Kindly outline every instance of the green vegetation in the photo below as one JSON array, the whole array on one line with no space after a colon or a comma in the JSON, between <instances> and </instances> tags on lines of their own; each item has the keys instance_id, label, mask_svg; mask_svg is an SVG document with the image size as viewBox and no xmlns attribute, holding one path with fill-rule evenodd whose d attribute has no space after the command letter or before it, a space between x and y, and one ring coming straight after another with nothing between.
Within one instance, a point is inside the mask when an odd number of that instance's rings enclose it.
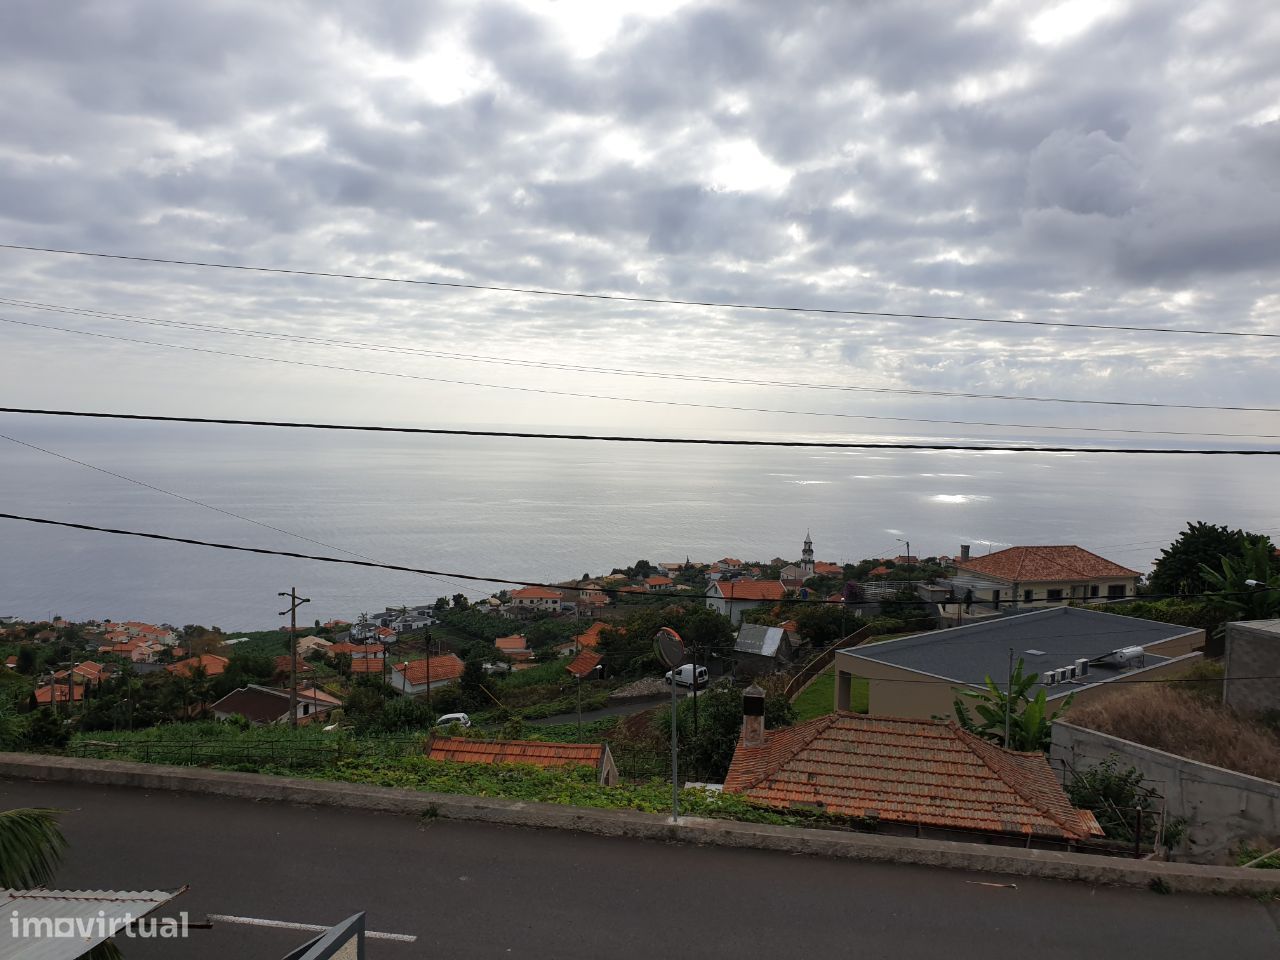
<instances>
[{"instance_id":1,"label":"green vegetation","mask_svg":"<svg viewBox=\"0 0 1280 960\"><path fill-rule=\"evenodd\" d=\"M723 782L728 771L743 723L742 693L728 684L710 688L696 698L697 719L695 728L695 704L693 698L685 698L677 705L678 730L681 747L681 763L687 777L710 782ZM770 729L789 725L795 717L791 706L780 692L765 697L765 724ZM658 715L657 728L664 740L669 739L671 710L667 708Z\"/></svg>"},{"instance_id":2,"label":"green vegetation","mask_svg":"<svg viewBox=\"0 0 1280 960\"><path fill-rule=\"evenodd\" d=\"M1118 758L1113 755L1089 769L1077 772L1065 789L1074 807L1092 811L1107 838L1128 844L1140 838L1141 845L1154 846L1161 838L1166 849L1172 849L1180 843L1186 832L1185 820L1177 819L1161 824L1159 807L1161 799L1156 791L1144 785L1142 773L1133 767L1121 769Z\"/></svg>"},{"instance_id":3,"label":"green vegetation","mask_svg":"<svg viewBox=\"0 0 1280 960\"><path fill-rule=\"evenodd\" d=\"M988 676L983 690L957 689L953 712L961 727L984 738L1018 751L1047 751L1050 743L1052 722L1070 706L1074 695L1068 697L1053 714L1048 713L1046 692L1041 688L1032 699L1029 695L1030 689L1040 681L1038 673L1024 673L1024 662L1020 657L1011 675L1008 690L1004 689ZM970 711L966 700L971 703L976 717Z\"/></svg>"},{"instance_id":4,"label":"green vegetation","mask_svg":"<svg viewBox=\"0 0 1280 960\"><path fill-rule=\"evenodd\" d=\"M819 674L813 681L793 702L796 722L802 722L830 714L834 709L835 683L835 669L831 667ZM869 685L866 679L854 676L851 683L850 708L852 712L865 714L868 709Z\"/></svg>"},{"instance_id":5,"label":"green vegetation","mask_svg":"<svg viewBox=\"0 0 1280 960\"><path fill-rule=\"evenodd\" d=\"M1221 568L1222 558L1237 560L1244 558L1246 546L1259 544L1270 558L1275 557L1269 536L1202 522L1190 523L1175 541L1161 551L1148 580L1151 591L1160 594L1202 594L1215 585L1205 578L1203 567L1207 566L1212 570ZM1271 558L1272 568L1280 568L1280 563ZM1268 576L1259 576L1259 580L1265 582Z\"/></svg>"},{"instance_id":6,"label":"green vegetation","mask_svg":"<svg viewBox=\"0 0 1280 960\"><path fill-rule=\"evenodd\" d=\"M240 728L235 725L207 723L175 726L91 738L78 736L70 752L81 755L200 766L446 793L660 813L670 810L670 783L659 780L608 787L598 785L595 770L583 767L557 771L522 765L497 766L433 761L423 755L423 737L355 737L340 733L324 734L316 728ZM682 810L692 815L785 825L869 828L874 822L828 815L815 811L774 812L736 796L686 789L681 792ZM535 729L528 731L556 740L575 725Z\"/></svg>"},{"instance_id":7,"label":"green vegetation","mask_svg":"<svg viewBox=\"0 0 1280 960\"><path fill-rule=\"evenodd\" d=\"M1262 869L1273 869L1280 870L1280 853L1274 853L1264 856L1270 852L1266 849L1261 849L1245 846L1240 849L1236 856L1236 865L1241 866L1251 864L1253 868Z\"/></svg>"}]
</instances>

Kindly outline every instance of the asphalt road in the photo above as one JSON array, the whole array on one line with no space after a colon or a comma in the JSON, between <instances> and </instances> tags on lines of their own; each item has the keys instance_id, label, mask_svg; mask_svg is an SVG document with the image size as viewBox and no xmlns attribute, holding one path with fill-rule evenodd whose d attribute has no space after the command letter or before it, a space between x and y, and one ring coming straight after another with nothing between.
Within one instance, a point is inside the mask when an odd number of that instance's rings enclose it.
<instances>
[{"instance_id":1,"label":"asphalt road","mask_svg":"<svg viewBox=\"0 0 1280 960\"><path fill-rule=\"evenodd\" d=\"M61 820L71 846L56 883L63 888L155 889L191 886L169 909L328 925L365 909L370 930L418 936L416 943L373 941L368 954L374 960L501 958L648 960L658 956L713 958L937 958L987 960L1002 956L1104 960L1199 958L1227 954L1234 960L1274 959L1280 952L1276 909L1250 899L1176 896L1020 878L1012 890L1006 878L907 866L860 864L758 851L688 846L270 803L98 787L0 781L0 808L49 805L66 811ZM184 942L124 941L129 960L160 958L276 960L308 937L303 933L219 923Z\"/></svg>"}]
</instances>

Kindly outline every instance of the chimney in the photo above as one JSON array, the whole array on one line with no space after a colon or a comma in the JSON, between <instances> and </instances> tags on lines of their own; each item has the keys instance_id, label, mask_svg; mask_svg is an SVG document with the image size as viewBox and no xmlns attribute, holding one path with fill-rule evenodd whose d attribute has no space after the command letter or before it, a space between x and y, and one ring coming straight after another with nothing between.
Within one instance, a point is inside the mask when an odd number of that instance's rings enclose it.
<instances>
[{"instance_id":1,"label":"chimney","mask_svg":"<svg viewBox=\"0 0 1280 960\"><path fill-rule=\"evenodd\" d=\"M960 548L960 561L966 561L970 559L970 544L962 544Z\"/></svg>"},{"instance_id":2,"label":"chimney","mask_svg":"<svg viewBox=\"0 0 1280 960\"><path fill-rule=\"evenodd\" d=\"M765 691L753 682L743 693L743 708L742 745L746 747L755 747L762 746L765 740L764 709Z\"/></svg>"}]
</instances>

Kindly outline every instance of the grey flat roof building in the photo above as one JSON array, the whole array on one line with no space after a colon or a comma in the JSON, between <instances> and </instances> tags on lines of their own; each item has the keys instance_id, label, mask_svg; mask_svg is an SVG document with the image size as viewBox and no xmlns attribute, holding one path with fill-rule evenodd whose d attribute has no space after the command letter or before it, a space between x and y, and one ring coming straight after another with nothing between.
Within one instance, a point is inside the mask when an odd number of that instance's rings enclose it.
<instances>
[{"instance_id":1,"label":"grey flat roof building","mask_svg":"<svg viewBox=\"0 0 1280 960\"><path fill-rule=\"evenodd\" d=\"M1049 698L1065 696L1084 687L1104 682L1140 666L1149 670L1184 654L1186 644L1173 644L1161 650L1168 641L1202 635L1202 631L1189 627L1071 607L1054 607L840 651L844 664L855 673L857 661L888 666L966 685L981 686L988 676L1002 684L1008 674L1010 649L1015 662L1022 659L1025 673L1040 673L1070 667L1079 659L1096 660L1125 647L1143 647L1146 651L1138 665L1092 664L1086 677L1046 688Z\"/></svg>"}]
</instances>

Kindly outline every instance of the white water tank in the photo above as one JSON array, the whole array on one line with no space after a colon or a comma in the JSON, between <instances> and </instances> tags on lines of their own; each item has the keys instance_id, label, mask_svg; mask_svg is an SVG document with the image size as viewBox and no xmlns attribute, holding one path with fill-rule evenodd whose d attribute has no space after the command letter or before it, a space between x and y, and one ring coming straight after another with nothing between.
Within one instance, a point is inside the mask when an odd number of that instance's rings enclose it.
<instances>
[{"instance_id":1,"label":"white water tank","mask_svg":"<svg viewBox=\"0 0 1280 960\"><path fill-rule=\"evenodd\" d=\"M1123 668L1131 666L1141 660L1144 655L1144 648L1141 646L1128 646L1114 651L1106 658L1111 662Z\"/></svg>"}]
</instances>

